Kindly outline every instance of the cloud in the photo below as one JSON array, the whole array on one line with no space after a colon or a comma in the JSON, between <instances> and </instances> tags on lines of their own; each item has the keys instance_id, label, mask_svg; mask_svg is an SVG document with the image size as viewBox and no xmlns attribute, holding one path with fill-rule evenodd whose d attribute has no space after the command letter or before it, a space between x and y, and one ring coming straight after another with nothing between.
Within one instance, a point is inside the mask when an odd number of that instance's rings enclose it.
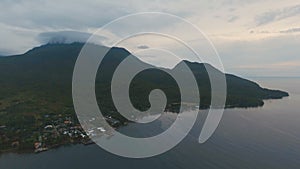
<instances>
[{"instance_id":1,"label":"cloud","mask_svg":"<svg viewBox=\"0 0 300 169\"><path fill-rule=\"evenodd\" d=\"M30 28L35 29L39 28L43 29L47 28L60 29L84 29L88 27L97 27L102 26L106 23L121 16L134 12L134 8L126 8L127 4L118 3L123 6L117 7L117 3L113 3L107 0L97 1L91 0L87 0L83 2L79 0L72 0L60 1L56 0L48 1L23 0L15 1L9 1L5 0L7 1L1 2L0 9L1 13L0 18L1 22L9 25Z\"/></svg>"},{"instance_id":2,"label":"cloud","mask_svg":"<svg viewBox=\"0 0 300 169\"><path fill-rule=\"evenodd\" d=\"M227 20L227 21L231 23L232 22L236 21L236 20L240 18L237 16L233 16L231 17Z\"/></svg>"},{"instance_id":3,"label":"cloud","mask_svg":"<svg viewBox=\"0 0 300 169\"><path fill-rule=\"evenodd\" d=\"M280 33L293 33L300 32L300 28L293 28L289 29L280 31Z\"/></svg>"},{"instance_id":4,"label":"cloud","mask_svg":"<svg viewBox=\"0 0 300 169\"><path fill-rule=\"evenodd\" d=\"M295 16L300 14L300 5L296 5L294 6L286 7L286 8L269 11L255 17L255 21L257 26L264 25L272 22L281 20L287 18Z\"/></svg>"},{"instance_id":5,"label":"cloud","mask_svg":"<svg viewBox=\"0 0 300 169\"><path fill-rule=\"evenodd\" d=\"M1 1L0 10L1 11L0 20L3 23L14 26L18 26L35 29L39 28L68 29L85 29L91 27L100 27L113 20L126 15L138 12L157 11L165 12L181 16L187 16L191 15L198 5L191 1L178 1L166 0L154 2L142 0L130 0L125 3L122 1L117 0L113 1L109 0L67 0L63 1L57 0L46 1L26 0L16 0L12 1L6 0ZM190 8L190 10L186 9Z\"/></svg>"},{"instance_id":6,"label":"cloud","mask_svg":"<svg viewBox=\"0 0 300 169\"><path fill-rule=\"evenodd\" d=\"M136 47L139 49L148 49L150 47L146 45L140 45Z\"/></svg>"},{"instance_id":7,"label":"cloud","mask_svg":"<svg viewBox=\"0 0 300 169\"><path fill-rule=\"evenodd\" d=\"M0 53L0 57L9 56L10 55L12 51L4 49L0 49L1 50Z\"/></svg>"},{"instance_id":8,"label":"cloud","mask_svg":"<svg viewBox=\"0 0 300 169\"><path fill-rule=\"evenodd\" d=\"M40 44L34 40L34 37L39 33L34 30L26 29L10 26L0 23L0 35L2 43L1 43L0 47L0 51L1 55L5 55L5 56L13 54L19 54L23 53L29 49L36 46Z\"/></svg>"},{"instance_id":9,"label":"cloud","mask_svg":"<svg viewBox=\"0 0 300 169\"><path fill-rule=\"evenodd\" d=\"M274 35L279 34L287 34L300 33L300 26L299 28L297 27L293 28L283 30L277 31L259 30L250 30L249 33L252 34L274 34L272 35L276 34Z\"/></svg>"},{"instance_id":10,"label":"cloud","mask_svg":"<svg viewBox=\"0 0 300 169\"><path fill-rule=\"evenodd\" d=\"M236 8L229 8L228 11L232 12L236 11Z\"/></svg>"},{"instance_id":11,"label":"cloud","mask_svg":"<svg viewBox=\"0 0 300 169\"><path fill-rule=\"evenodd\" d=\"M272 37L267 38L253 41L248 41L242 40L224 44L215 44L227 72L232 73L239 74L245 76L253 76L257 75L264 76L271 76L275 75L286 76L299 76L300 72L299 65L300 67L300 58L299 56L300 50L299 46L300 42L300 35L295 35L289 34L284 36Z\"/></svg>"},{"instance_id":12,"label":"cloud","mask_svg":"<svg viewBox=\"0 0 300 169\"><path fill-rule=\"evenodd\" d=\"M249 33L252 34L270 34L271 32L266 30L258 31L251 30Z\"/></svg>"},{"instance_id":13,"label":"cloud","mask_svg":"<svg viewBox=\"0 0 300 169\"><path fill-rule=\"evenodd\" d=\"M235 5L239 5L239 6L241 5L245 5L253 3L259 2L259 0L222 0L221 3L223 5L232 5L230 6Z\"/></svg>"},{"instance_id":14,"label":"cloud","mask_svg":"<svg viewBox=\"0 0 300 169\"><path fill-rule=\"evenodd\" d=\"M93 34L83 32L71 31L60 31L58 32L44 32L39 34L37 38L39 42L44 43L66 43L81 42L85 43L92 35ZM106 39L106 37L101 36L97 36L99 42Z\"/></svg>"},{"instance_id":15,"label":"cloud","mask_svg":"<svg viewBox=\"0 0 300 169\"><path fill-rule=\"evenodd\" d=\"M289 69L295 67L296 67L300 68L300 61L288 61L286 62L281 62L273 63L261 64L247 65L243 65L237 66L237 68L246 69L276 69L274 68L279 69Z\"/></svg>"},{"instance_id":16,"label":"cloud","mask_svg":"<svg viewBox=\"0 0 300 169\"><path fill-rule=\"evenodd\" d=\"M281 1L281 0L268 1L254 0L230 0L210 1L206 0L202 1L186 0L158 0L154 1L138 0L129 0L125 3L120 0L88 0L84 1L78 0L67 0L63 1L55 0L48 1L24 0L1 0L0 5L0 37L5 42L0 44L0 55L23 53L28 50L43 43L54 42L62 42L66 43L77 42L83 42L96 30L102 26L118 18L128 14L151 11L164 12L180 16L189 21L200 28L203 33L215 43L219 43L218 48L220 51L225 67L231 67L232 72L237 73L243 73L247 74L248 70L234 69L234 65L241 64L245 65L257 62L263 62L268 63L298 60L299 56L299 41L293 41L298 34L292 34L292 32L299 32L299 20L296 16L299 14L300 8L296 1L292 0ZM99 39L104 45L114 41L129 31L133 32L140 31L141 27L152 28L160 32L178 32L193 41L195 35L179 23L175 23L170 20L164 20L160 17L156 19L161 21L154 24L142 18L137 18L130 26L126 20L124 26L111 27L105 33L101 33ZM151 38L145 38L141 37L129 48L134 50L138 48L147 48L144 46L156 47L147 41L149 40L160 47L164 45L169 47L169 41L164 41L160 39L156 41ZM196 47L206 49L199 41L193 42ZM181 55L190 56L180 49L174 47ZM280 20L285 22L275 22ZM255 28L262 25L264 27ZM253 69L249 71L253 74ZM259 74L265 72L256 72Z\"/></svg>"}]
</instances>

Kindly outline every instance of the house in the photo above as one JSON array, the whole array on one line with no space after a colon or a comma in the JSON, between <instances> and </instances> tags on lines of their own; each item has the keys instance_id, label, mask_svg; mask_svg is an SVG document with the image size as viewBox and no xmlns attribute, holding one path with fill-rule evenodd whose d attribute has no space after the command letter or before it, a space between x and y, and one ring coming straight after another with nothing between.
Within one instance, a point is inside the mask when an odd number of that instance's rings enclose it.
<instances>
[{"instance_id":1,"label":"house","mask_svg":"<svg viewBox=\"0 0 300 169\"><path fill-rule=\"evenodd\" d=\"M112 118L113 117L106 117L105 119L110 125L114 127L118 127L120 125L120 121Z\"/></svg>"},{"instance_id":2,"label":"house","mask_svg":"<svg viewBox=\"0 0 300 169\"><path fill-rule=\"evenodd\" d=\"M48 125L43 128L45 129L53 129L53 126L52 125Z\"/></svg>"},{"instance_id":3,"label":"house","mask_svg":"<svg viewBox=\"0 0 300 169\"><path fill-rule=\"evenodd\" d=\"M96 128L102 132L105 132L106 130L102 127L101 127Z\"/></svg>"},{"instance_id":4,"label":"house","mask_svg":"<svg viewBox=\"0 0 300 169\"><path fill-rule=\"evenodd\" d=\"M13 142L12 142L11 146L14 147L14 148L19 146L19 141L15 141Z\"/></svg>"},{"instance_id":5,"label":"house","mask_svg":"<svg viewBox=\"0 0 300 169\"><path fill-rule=\"evenodd\" d=\"M34 148L37 149L41 148L42 144L41 142L35 142L34 144Z\"/></svg>"},{"instance_id":6,"label":"house","mask_svg":"<svg viewBox=\"0 0 300 169\"><path fill-rule=\"evenodd\" d=\"M69 120L65 120L64 123L64 124L69 125L67 124L71 124L73 123Z\"/></svg>"}]
</instances>

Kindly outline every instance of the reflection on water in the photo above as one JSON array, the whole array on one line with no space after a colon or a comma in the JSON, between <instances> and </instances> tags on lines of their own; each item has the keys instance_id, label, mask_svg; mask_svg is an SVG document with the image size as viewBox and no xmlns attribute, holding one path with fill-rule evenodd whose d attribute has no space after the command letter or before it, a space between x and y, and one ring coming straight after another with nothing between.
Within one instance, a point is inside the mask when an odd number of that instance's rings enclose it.
<instances>
[{"instance_id":1,"label":"reflection on water","mask_svg":"<svg viewBox=\"0 0 300 169\"><path fill-rule=\"evenodd\" d=\"M70 146L64 147L39 154L5 154L0 157L0 169L28 168L32 169L73 168L107 168L143 168L147 169L160 168L164 169L169 168L180 168L189 169L208 168L213 169L226 168L231 169L235 168L266 169L274 169L278 168L285 169L299 169L300 163L300 113L299 109L300 97L300 78L255 78L254 80L260 83L262 86L281 89L289 92L290 97L279 100L266 100L263 108L237 109L227 109L221 122L216 132L210 140L204 144L198 144L198 138L205 115L205 111L200 114L194 127L186 139L173 149L166 153L152 158L144 159L129 159L115 156L94 145L85 146L81 145ZM167 117L152 123L155 125L144 125L132 124L120 129L121 132L134 136L145 137L159 133L165 130L174 119L174 114L170 113Z\"/></svg>"}]
</instances>

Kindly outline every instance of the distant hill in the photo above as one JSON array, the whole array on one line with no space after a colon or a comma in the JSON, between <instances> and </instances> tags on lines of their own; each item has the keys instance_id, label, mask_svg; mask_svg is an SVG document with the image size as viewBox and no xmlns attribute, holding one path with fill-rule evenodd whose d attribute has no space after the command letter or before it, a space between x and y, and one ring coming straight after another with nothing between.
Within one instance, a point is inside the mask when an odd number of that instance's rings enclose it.
<instances>
[{"instance_id":1,"label":"distant hill","mask_svg":"<svg viewBox=\"0 0 300 169\"><path fill-rule=\"evenodd\" d=\"M78 55L83 45L82 43L73 43L71 44L49 44L37 47L23 54L0 58L0 112L3 111L13 114L19 113L28 115L36 113L44 114L63 113L73 113L71 86L73 68ZM157 70L151 69L145 71L137 76L132 82L130 93L131 99L134 106L142 110L147 109L150 105L148 101L148 95L151 90L157 88L161 88L166 93L168 100L168 104L167 109L176 111L176 107L171 106L180 101L180 95L178 87L174 80L168 74ZM226 74L227 86L227 96L226 107L255 107L264 105L263 99L278 99L289 95L284 91L266 89L261 87L256 83L230 74ZM111 98L110 89L110 81L115 69L130 53L126 50L122 48L111 48L102 63L98 72L96 83L96 92L99 103L99 107L106 113L111 114L116 111ZM210 106L210 84L207 72L203 63L198 63L186 61L182 61L188 65L194 74L197 80L201 97L200 108L206 108ZM216 73L223 73L208 64L205 65ZM172 71L178 68L176 65L173 69L167 71ZM139 64L147 64L140 61ZM116 118L120 118L116 114Z\"/></svg>"}]
</instances>

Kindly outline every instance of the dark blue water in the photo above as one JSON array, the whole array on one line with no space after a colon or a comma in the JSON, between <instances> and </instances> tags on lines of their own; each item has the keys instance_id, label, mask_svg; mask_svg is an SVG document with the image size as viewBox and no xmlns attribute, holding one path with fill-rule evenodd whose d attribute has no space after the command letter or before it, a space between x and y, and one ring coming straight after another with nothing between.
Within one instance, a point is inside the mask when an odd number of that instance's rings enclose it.
<instances>
[{"instance_id":1,"label":"dark blue water","mask_svg":"<svg viewBox=\"0 0 300 169\"><path fill-rule=\"evenodd\" d=\"M38 154L5 154L0 157L0 169L44 169L67 168L77 169L90 168L101 168L118 169L122 168L141 169L200 169L202 168L215 169L300 169L300 110L300 78L251 78L265 87L281 89L289 92L291 96L280 100L267 100L263 108L239 109L227 109L219 127L213 137L204 144L198 144L197 140L203 121L204 115L199 116L198 122L186 139L173 149L161 155L146 159L129 159L116 156L109 153L94 145L85 146L78 145L63 147ZM155 130L150 128L137 128L134 123L121 129L125 133L138 133L155 132Z\"/></svg>"}]
</instances>

